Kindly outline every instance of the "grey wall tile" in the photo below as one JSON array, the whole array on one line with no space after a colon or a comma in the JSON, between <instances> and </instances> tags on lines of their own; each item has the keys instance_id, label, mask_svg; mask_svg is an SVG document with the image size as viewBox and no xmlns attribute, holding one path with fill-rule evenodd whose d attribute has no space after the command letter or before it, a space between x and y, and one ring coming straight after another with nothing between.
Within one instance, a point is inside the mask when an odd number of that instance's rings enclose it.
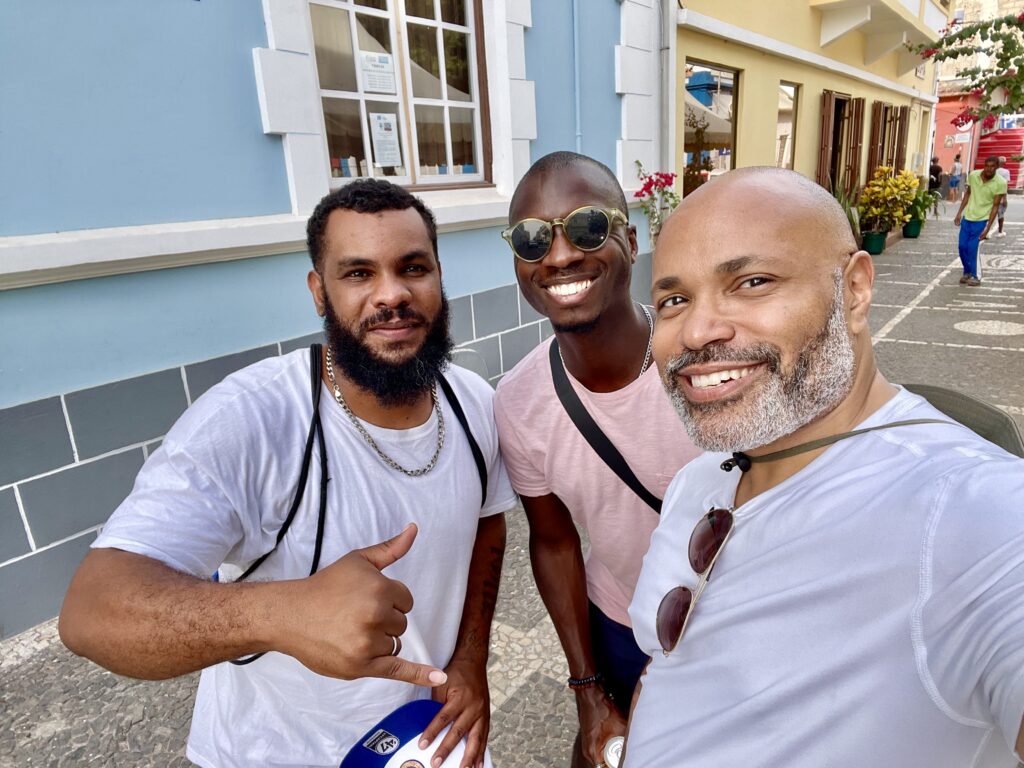
<instances>
[{"instance_id":1,"label":"grey wall tile","mask_svg":"<svg viewBox=\"0 0 1024 768\"><path fill-rule=\"evenodd\" d=\"M517 290L521 321L523 325L545 318L533 308L518 290Z\"/></svg>"},{"instance_id":2,"label":"grey wall tile","mask_svg":"<svg viewBox=\"0 0 1024 768\"><path fill-rule=\"evenodd\" d=\"M498 336L474 342L462 346L460 349L470 350L476 353L483 362L486 367L486 375L481 371L476 368L473 369L486 378L499 374L501 371L501 363Z\"/></svg>"},{"instance_id":3,"label":"grey wall tile","mask_svg":"<svg viewBox=\"0 0 1024 768\"><path fill-rule=\"evenodd\" d=\"M649 305L651 301L652 267L652 255L648 253L638 254L637 259L632 269L631 294L635 300Z\"/></svg>"},{"instance_id":4,"label":"grey wall tile","mask_svg":"<svg viewBox=\"0 0 1024 768\"><path fill-rule=\"evenodd\" d=\"M453 351L452 360L453 364L474 372L486 380L490 374L486 361L481 353L476 350L465 347L460 347Z\"/></svg>"},{"instance_id":5,"label":"grey wall tile","mask_svg":"<svg viewBox=\"0 0 1024 768\"><path fill-rule=\"evenodd\" d=\"M0 639L7 638L57 615L72 576L95 538L93 534L87 534L0 568L0 583L3 587L0 591Z\"/></svg>"},{"instance_id":6,"label":"grey wall tile","mask_svg":"<svg viewBox=\"0 0 1024 768\"><path fill-rule=\"evenodd\" d=\"M71 463L73 459L71 443L59 397L53 397L0 410L0 485L5 485Z\"/></svg>"},{"instance_id":7,"label":"grey wall tile","mask_svg":"<svg viewBox=\"0 0 1024 768\"><path fill-rule=\"evenodd\" d=\"M281 342L281 346L282 354L286 354L298 349L307 349L312 343L324 343L324 336L322 332L315 333Z\"/></svg>"},{"instance_id":8,"label":"grey wall tile","mask_svg":"<svg viewBox=\"0 0 1024 768\"><path fill-rule=\"evenodd\" d=\"M451 322L451 333L455 343L460 344L470 341L474 339L472 317L471 296L463 296L450 300Z\"/></svg>"},{"instance_id":9,"label":"grey wall tile","mask_svg":"<svg viewBox=\"0 0 1024 768\"><path fill-rule=\"evenodd\" d=\"M0 562L25 553L30 549L28 540L20 514L17 507L17 502L13 488L8 488L0 491Z\"/></svg>"},{"instance_id":10,"label":"grey wall tile","mask_svg":"<svg viewBox=\"0 0 1024 768\"><path fill-rule=\"evenodd\" d=\"M501 344L503 373L509 371L532 350L540 343L540 331L538 322L503 334L499 337Z\"/></svg>"},{"instance_id":11,"label":"grey wall tile","mask_svg":"<svg viewBox=\"0 0 1024 768\"><path fill-rule=\"evenodd\" d=\"M267 346L248 350L186 366L185 373L192 402L196 401L200 396L228 375L262 359L278 355L276 344L271 346Z\"/></svg>"},{"instance_id":12,"label":"grey wall tile","mask_svg":"<svg viewBox=\"0 0 1024 768\"><path fill-rule=\"evenodd\" d=\"M177 368L67 394L65 399L80 459L88 458L132 444L163 436L185 409L186 403L180 370Z\"/></svg>"},{"instance_id":13,"label":"grey wall tile","mask_svg":"<svg viewBox=\"0 0 1024 768\"><path fill-rule=\"evenodd\" d=\"M553 335L553 329L549 320L545 319L540 324L541 335L542 341L545 340Z\"/></svg>"},{"instance_id":14,"label":"grey wall tile","mask_svg":"<svg viewBox=\"0 0 1024 768\"><path fill-rule=\"evenodd\" d=\"M474 316L476 336L481 337L511 329L519 326L518 296L518 289L516 285L508 285L482 292L473 295Z\"/></svg>"},{"instance_id":15,"label":"grey wall tile","mask_svg":"<svg viewBox=\"0 0 1024 768\"><path fill-rule=\"evenodd\" d=\"M43 546L104 522L131 491L135 478L143 463L143 454L140 448L70 468L19 486L26 515L37 546Z\"/></svg>"}]
</instances>

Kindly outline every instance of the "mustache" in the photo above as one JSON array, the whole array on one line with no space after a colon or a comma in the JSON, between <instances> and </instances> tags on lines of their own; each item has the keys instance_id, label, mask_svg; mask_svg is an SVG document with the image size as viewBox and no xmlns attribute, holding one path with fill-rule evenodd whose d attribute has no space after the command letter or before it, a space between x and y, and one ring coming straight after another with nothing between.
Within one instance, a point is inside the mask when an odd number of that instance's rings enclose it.
<instances>
[{"instance_id":1,"label":"mustache","mask_svg":"<svg viewBox=\"0 0 1024 768\"><path fill-rule=\"evenodd\" d=\"M781 365L781 350L777 346L765 343L761 343L744 348L731 347L724 344L711 344L696 350L687 350L667 360L664 373L666 377L676 376L685 368L690 366L724 362L763 363L772 371L778 371Z\"/></svg>"},{"instance_id":2,"label":"mustache","mask_svg":"<svg viewBox=\"0 0 1024 768\"><path fill-rule=\"evenodd\" d=\"M373 327L396 319L406 321L412 321L421 324L426 324L427 320L425 316L418 312L408 307L402 307L394 308L384 307L373 315L361 321L359 327L361 332L365 332Z\"/></svg>"}]
</instances>

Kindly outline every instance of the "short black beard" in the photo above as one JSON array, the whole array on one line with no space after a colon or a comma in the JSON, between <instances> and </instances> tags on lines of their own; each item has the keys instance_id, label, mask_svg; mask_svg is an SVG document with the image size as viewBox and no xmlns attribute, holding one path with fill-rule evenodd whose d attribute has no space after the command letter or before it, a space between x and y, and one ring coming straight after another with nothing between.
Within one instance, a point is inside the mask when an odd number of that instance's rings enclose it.
<instances>
[{"instance_id":1,"label":"short black beard","mask_svg":"<svg viewBox=\"0 0 1024 768\"><path fill-rule=\"evenodd\" d=\"M329 300L325 300L324 332L336 366L353 384L371 393L383 407L397 407L413 405L424 393L429 391L449 362L454 345L449 332L449 307L447 299L442 292L442 302L437 314L430 323L429 330L420 349L404 362L394 363L380 359L363 341L370 326L396 319L426 322L426 318L409 308L385 309L362 321L356 335L344 326L335 313Z\"/></svg>"},{"instance_id":2,"label":"short black beard","mask_svg":"<svg viewBox=\"0 0 1024 768\"><path fill-rule=\"evenodd\" d=\"M571 324L556 325L552 322L552 327L555 332L568 334L572 333L581 334L585 334L594 330L597 326L599 322L599 317L594 319Z\"/></svg>"}]
</instances>

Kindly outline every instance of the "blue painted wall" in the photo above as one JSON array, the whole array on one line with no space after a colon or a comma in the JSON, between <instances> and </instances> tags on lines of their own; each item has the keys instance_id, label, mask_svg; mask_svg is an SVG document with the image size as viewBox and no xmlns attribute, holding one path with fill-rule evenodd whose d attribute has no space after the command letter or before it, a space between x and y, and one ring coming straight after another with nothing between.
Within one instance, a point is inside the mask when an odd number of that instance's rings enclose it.
<instances>
[{"instance_id":1,"label":"blue painted wall","mask_svg":"<svg viewBox=\"0 0 1024 768\"><path fill-rule=\"evenodd\" d=\"M262 134L251 49L267 45L261 3L251 0L88 0L5 0L0 3L0 236L190 220L249 216L288 212L290 204L281 139Z\"/></svg>"},{"instance_id":2,"label":"blue painted wall","mask_svg":"<svg viewBox=\"0 0 1024 768\"><path fill-rule=\"evenodd\" d=\"M527 78L535 82L538 138L531 143L531 161L554 150L576 150L576 128L573 71L574 66L572 0L539 0L532 3L532 27L525 29L525 45ZM580 59L581 152L597 159L614 169L616 160L616 142L621 136L621 97L615 93L614 49L620 38L620 21L621 5L615 0L578 0Z\"/></svg>"},{"instance_id":3,"label":"blue painted wall","mask_svg":"<svg viewBox=\"0 0 1024 768\"><path fill-rule=\"evenodd\" d=\"M311 265L306 252L82 280L0 292L0 408L243 350L314 332L321 327L304 280ZM439 242L445 288L451 298L515 282L513 258L496 228L441 234Z\"/></svg>"}]
</instances>

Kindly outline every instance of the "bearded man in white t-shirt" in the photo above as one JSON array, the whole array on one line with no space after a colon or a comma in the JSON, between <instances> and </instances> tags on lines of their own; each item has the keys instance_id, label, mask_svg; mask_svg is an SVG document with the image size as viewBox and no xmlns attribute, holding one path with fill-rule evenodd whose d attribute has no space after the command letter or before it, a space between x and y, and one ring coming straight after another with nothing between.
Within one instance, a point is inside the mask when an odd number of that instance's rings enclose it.
<instances>
[{"instance_id":1,"label":"bearded man in white t-shirt","mask_svg":"<svg viewBox=\"0 0 1024 768\"><path fill-rule=\"evenodd\" d=\"M625 768L674 768L745 765L799 768L886 766L1014 766L1024 743L1024 482L1024 463L940 413L921 398L886 381L874 363L868 319L874 273L871 257L857 248L842 210L825 190L795 172L754 167L731 172L687 197L662 230L654 260L655 356L667 389L692 439L710 452L687 465L671 483L630 610L637 641L652 657L631 714ZM723 211L743 211L725 240L718 235Z\"/></svg>"},{"instance_id":2,"label":"bearded man in white t-shirt","mask_svg":"<svg viewBox=\"0 0 1024 768\"><path fill-rule=\"evenodd\" d=\"M336 766L367 730L402 703L432 696L445 704L423 734L428 746L447 724L452 727L432 752L437 765L465 738L462 768L483 766L490 716L485 664L505 542L504 513L516 499L500 459L489 384L468 371L447 366L451 348L433 216L420 200L383 180L358 180L324 197L308 222L307 243L313 264L307 280L317 312L325 318L326 349L317 357L315 348L259 362L228 377L197 400L173 427L99 537L72 582L60 618L60 635L70 649L119 674L148 679L169 678L202 669L186 755L203 768L250 768L254 766ZM210 575L248 573L255 566L251 580L216 584Z\"/></svg>"}]
</instances>

